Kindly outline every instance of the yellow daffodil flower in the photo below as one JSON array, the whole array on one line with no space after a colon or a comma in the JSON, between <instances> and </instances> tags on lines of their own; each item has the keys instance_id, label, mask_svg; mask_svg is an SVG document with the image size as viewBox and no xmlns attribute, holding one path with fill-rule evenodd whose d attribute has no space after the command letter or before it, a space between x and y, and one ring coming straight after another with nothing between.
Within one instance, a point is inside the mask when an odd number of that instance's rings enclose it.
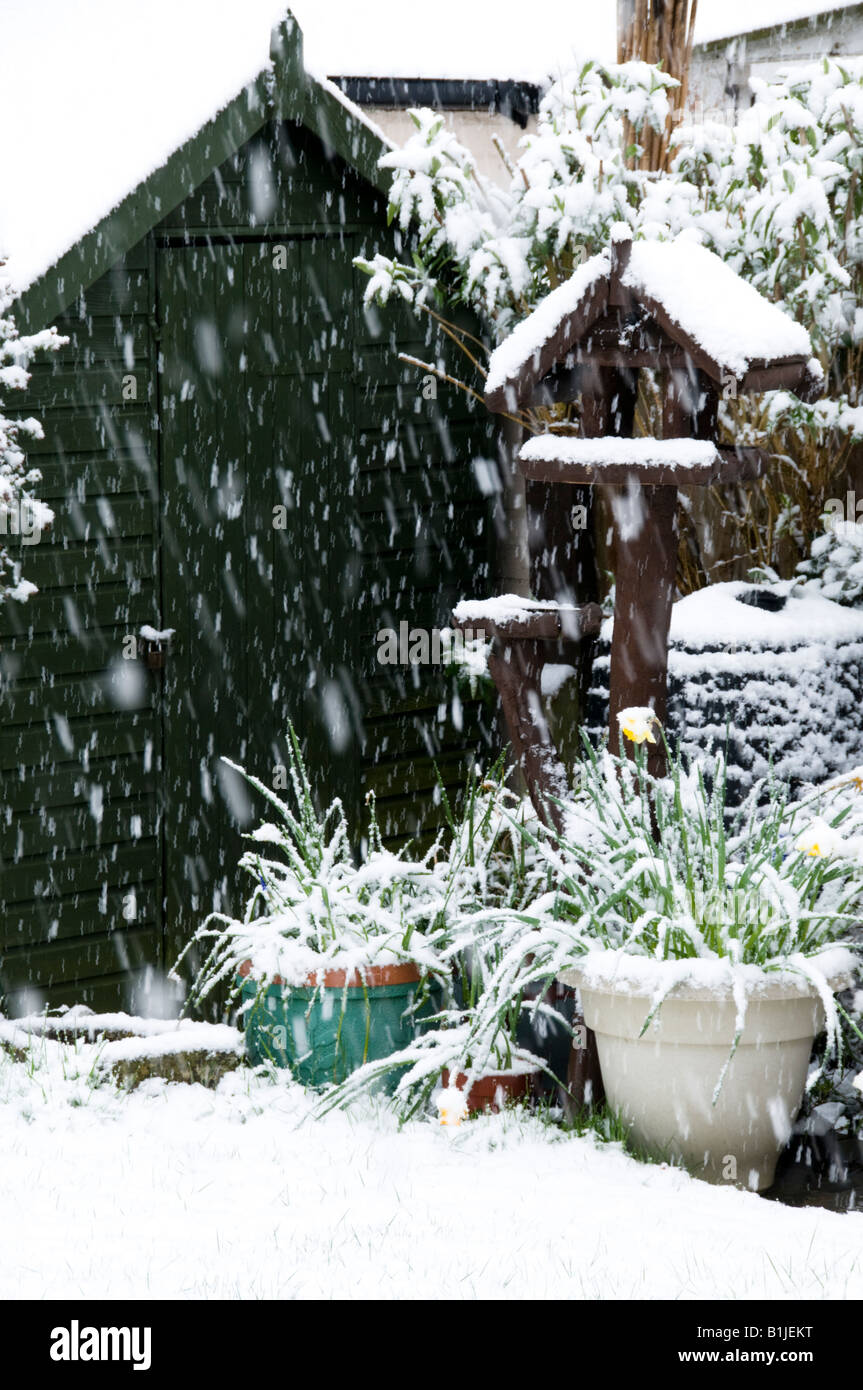
<instances>
[{"instance_id":1,"label":"yellow daffodil flower","mask_svg":"<svg viewBox=\"0 0 863 1390\"><path fill-rule=\"evenodd\" d=\"M630 707L618 712L616 717L622 734L632 742L638 744L646 742L653 744L657 742L653 729L659 722L654 711L647 707Z\"/></svg>"},{"instance_id":2,"label":"yellow daffodil flower","mask_svg":"<svg viewBox=\"0 0 863 1390\"><path fill-rule=\"evenodd\" d=\"M827 857L835 853L843 848L842 836L820 817L815 817L799 836L794 845L796 850L811 857Z\"/></svg>"},{"instance_id":3,"label":"yellow daffodil flower","mask_svg":"<svg viewBox=\"0 0 863 1390\"><path fill-rule=\"evenodd\" d=\"M464 1092L453 1086L449 1086L441 1091L436 1100L441 1125L449 1127L458 1127L467 1114L467 1100Z\"/></svg>"}]
</instances>

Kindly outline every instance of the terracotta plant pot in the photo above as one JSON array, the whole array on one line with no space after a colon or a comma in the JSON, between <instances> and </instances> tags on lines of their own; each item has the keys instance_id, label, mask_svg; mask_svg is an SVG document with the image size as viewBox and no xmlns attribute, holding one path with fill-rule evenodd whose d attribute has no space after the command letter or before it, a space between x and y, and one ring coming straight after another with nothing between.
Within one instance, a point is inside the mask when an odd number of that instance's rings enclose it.
<instances>
[{"instance_id":1,"label":"terracotta plant pot","mask_svg":"<svg viewBox=\"0 0 863 1390\"><path fill-rule=\"evenodd\" d=\"M474 1080L467 1093L467 1105L468 1113L486 1112L499 1113L508 1101L525 1098L529 1093L535 1073L510 1074L506 1073L493 1073ZM451 1082L449 1070L444 1069L441 1078L444 1088L454 1084L458 1090L464 1091L467 1081L466 1075L460 1072L456 1075L454 1083Z\"/></svg>"}]
</instances>

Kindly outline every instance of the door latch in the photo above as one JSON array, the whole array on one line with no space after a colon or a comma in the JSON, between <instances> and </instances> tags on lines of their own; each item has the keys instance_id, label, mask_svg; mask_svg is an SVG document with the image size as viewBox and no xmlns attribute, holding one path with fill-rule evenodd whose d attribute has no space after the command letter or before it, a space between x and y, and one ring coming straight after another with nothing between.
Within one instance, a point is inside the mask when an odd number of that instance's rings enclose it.
<instances>
[{"instance_id":1,"label":"door latch","mask_svg":"<svg viewBox=\"0 0 863 1390\"><path fill-rule=\"evenodd\" d=\"M149 625L143 625L139 631L139 650L141 658L149 670L156 671L164 669L167 656L175 630L171 629L157 630Z\"/></svg>"}]
</instances>

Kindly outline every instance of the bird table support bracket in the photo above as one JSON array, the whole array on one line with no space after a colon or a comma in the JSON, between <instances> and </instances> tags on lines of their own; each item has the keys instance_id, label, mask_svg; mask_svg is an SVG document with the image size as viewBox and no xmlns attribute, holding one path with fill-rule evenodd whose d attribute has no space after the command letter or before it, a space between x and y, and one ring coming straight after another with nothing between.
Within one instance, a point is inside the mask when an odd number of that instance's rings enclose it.
<instances>
[{"instance_id":1,"label":"bird table support bracket","mask_svg":"<svg viewBox=\"0 0 863 1390\"><path fill-rule=\"evenodd\" d=\"M516 761L522 773L532 803L542 821L560 834L562 827L560 803L568 794L567 778L549 729L543 708L541 685L542 670L545 660L541 643L537 641L521 641L505 644L496 638L488 660L489 671L500 696L505 721Z\"/></svg>"},{"instance_id":2,"label":"bird table support bracket","mask_svg":"<svg viewBox=\"0 0 863 1390\"><path fill-rule=\"evenodd\" d=\"M578 606L550 601L535 601L511 595L501 599L464 601L452 612L453 625L460 630L483 631L492 639L488 669L500 696L503 713L515 759L523 775L532 804L543 823L560 834L563 824L561 802L569 796L568 780L545 716L542 692L542 672L549 655L560 649L560 643L571 643L598 632L603 614L596 603Z\"/></svg>"}]
</instances>

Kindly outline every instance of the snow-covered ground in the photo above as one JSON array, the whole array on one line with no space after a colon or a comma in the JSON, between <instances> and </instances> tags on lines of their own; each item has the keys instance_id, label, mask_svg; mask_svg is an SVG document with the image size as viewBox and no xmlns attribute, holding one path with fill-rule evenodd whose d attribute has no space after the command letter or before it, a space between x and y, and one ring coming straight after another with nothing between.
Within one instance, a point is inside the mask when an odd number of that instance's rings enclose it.
<instances>
[{"instance_id":1,"label":"snow-covered ground","mask_svg":"<svg viewBox=\"0 0 863 1390\"><path fill-rule=\"evenodd\" d=\"M575 1137L516 1112L472 1121L451 1132L430 1119L399 1126L380 1108L312 1120L306 1094L285 1075L274 1082L241 1071L224 1078L217 1091L151 1080L129 1095L90 1082L96 1048L34 1041L30 1065L0 1056L0 1298L585 1298L838 1299L863 1297L863 1215L788 1208L736 1190L712 1188L673 1170L639 1165L616 1148Z\"/></svg>"}]
</instances>

